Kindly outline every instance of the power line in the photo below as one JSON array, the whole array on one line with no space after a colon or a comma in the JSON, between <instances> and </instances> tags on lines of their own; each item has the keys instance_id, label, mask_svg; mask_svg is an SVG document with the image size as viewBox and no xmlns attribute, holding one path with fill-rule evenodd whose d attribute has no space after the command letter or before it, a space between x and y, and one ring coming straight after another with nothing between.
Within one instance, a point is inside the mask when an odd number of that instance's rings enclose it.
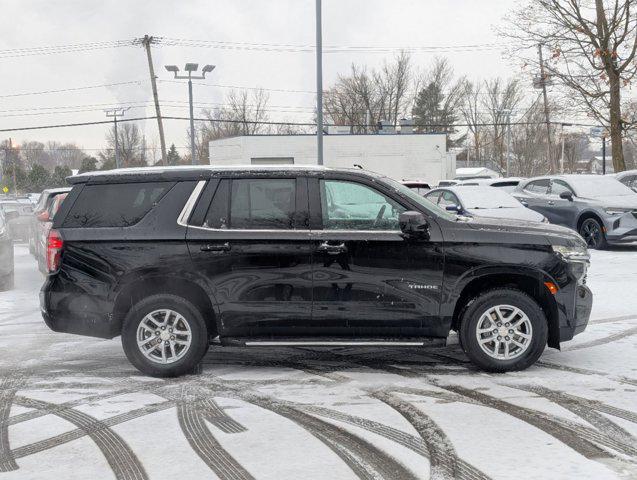
<instances>
[{"instance_id":1,"label":"power line","mask_svg":"<svg viewBox=\"0 0 637 480\"><path fill-rule=\"evenodd\" d=\"M206 118L194 118L194 120L199 122L239 124L281 126L293 126L316 127L316 123L304 122L293 122L285 121L281 122L267 121L245 120L214 119ZM108 121L79 122L62 124L55 124L35 126L19 127L0 129L2 133L10 132L59 128L85 126L111 124L112 122ZM443 124L428 124L416 125L420 128L447 128L477 126L506 126L507 122L483 122L471 124L465 123ZM149 120L155 120L156 116L146 116L148 117L126 118L119 121L121 122L129 122ZM367 127L374 127L377 125L355 124L346 125L326 124L324 126L341 126L358 127L362 128ZM163 119L170 120L189 121L190 117L166 116ZM536 125L546 123L539 121L529 121L525 122L516 122L517 125ZM569 122L572 126L579 126L588 127L599 126L596 124L581 124ZM563 122L551 122L555 124L560 124Z\"/></svg>"},{"instance_id":2,"label":"power line","mask_svg":"<svg viewBox=\"0 0 637 480\"><path fill-rule=\"evenodd\" d=\"M0 95L0 98L6 98L36 95L67 92L99 88L117 86L133 84L140 84L141 81L135 80L136 81L119 82L107 84L92 85L88 86L76 87L54 90L49 90L33 92L25 92L12 94L8 94Z\"/></svg>"}]
</instances>

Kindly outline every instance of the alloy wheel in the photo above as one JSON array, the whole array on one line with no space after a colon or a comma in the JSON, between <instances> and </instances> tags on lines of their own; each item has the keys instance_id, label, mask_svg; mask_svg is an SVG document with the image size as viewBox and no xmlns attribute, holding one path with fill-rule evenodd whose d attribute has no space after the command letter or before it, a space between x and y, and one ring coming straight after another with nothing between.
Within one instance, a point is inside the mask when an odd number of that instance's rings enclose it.
<instances>
[{"instance_id":1,"label":"alloy wheel","mask_svg":"<svg viewBox=\"0 0 637 480\"><path fill-rule=\"evenodd\" d=\"M187 320L176 311L168 309L154 310L145 316L139 324L136 334L137 345L142 354L153 363L168 364L176 362L186 354L191 346L192 338L191 328Z\"/></svg>"},{"instance_id":2,"label":"alloy wheel","mask_svg":"<svg viewBox=\"0 0 637 480\"><path fill-rule=\"evenodd\" d=\"M603 233L601 228L599 224L596 220L588 218L584 221L581 227L581 234L584 239L589 247L593 248L597 248L602 242L603 238Z\"/></svg>"},{"instance_id":3,"label":"alloy wheel","mask_svg":"<svg viewBox=\"0 0 637 480\"><path fill-rule=\"evenodd\" d=\"M531 322L527 315L519 308L509 305L498 305L490 308L481 315L476 327L476 337L482 351L491 357L500 360L510 360L520 356L528 349L531 343L533 334Z\"/></svg>"}]
</instances>

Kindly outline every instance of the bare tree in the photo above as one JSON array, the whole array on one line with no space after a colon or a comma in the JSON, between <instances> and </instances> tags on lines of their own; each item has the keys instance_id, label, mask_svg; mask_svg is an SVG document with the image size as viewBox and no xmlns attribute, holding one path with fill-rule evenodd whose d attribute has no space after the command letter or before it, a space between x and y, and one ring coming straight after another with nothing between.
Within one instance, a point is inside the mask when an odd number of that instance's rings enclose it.
<instances>
[{"instance_id":1,"label":"bare tree","mask_svg":"<svg viewBox=\"0 0 637 480\"><path fill-rule=\"evenodd\" d=\"M122 167L145 166L145 141L137 125L131 122L127 122L119 124L117 133L118 143L118 148ZM107 159L114 158L115 138L115 133L114 126L108 130L106 137L108 148L101 156L103 163Z\"/></svg>"},{"instance_id":2,"label":"bare tree","mask_svg":"<svg viewBox=\"0 0 637 480\"><path fill-rule=\"evenodd\" d=\"M553 51L545 67L549 76L558 80L559 84L577 95L578 100L596 119L609 127L612 144L612 155L615 171L625 170L622 141L624 131L637 125L637 118L627 118L622 115L621 90L630 84L637 73L635 58L637 51L637 16L634 11L636 0L528 0L508 18L509 27L501 32L502 36L513 39L521 45L513 53L523 57L527 64L537 65L537 57L520 49L545 45Z\"/></svg>"},{"instance_id":3,"label":"bare tree","mask_svg":"<svg viewBox=\"0 0 637 480\"><path fill-rule=\"evenodd\" d=\"M385 62L380 70L373 70L369 73L367 68L353 65L349 75L339 75L335 84L324 93L324 106L325 114L335 125L349 125L351 133L359 133L373 131L377 131L377 124L384 119L394 126L398 119L410 110L413 98L410 94L412 87L412 78L409 54L402 52L391 63Z\"/></svg>"},{"instance_id":4,"label":"bare tree","mask_svg":"<svg viewBox=\"0 0 637 480\"><path fill-rule=\"evenodd\" d=\"M490 138L489 149L492 153L492 158L503 171L505 166L505 133L508 126L508 116L516 110L521 103L523 97L521 92L519 80L513 79L505 81L499 78L484 81L484 94L481 99L480 103L485 112L485 118L490 125L489 128Z\"/></svg>"},{"instance_id":5,"label":"bare tree","mask_svg":"<svg viewBox=\"0 0 637 480\"><path fill-rule=\"evenodd\" d=\"M482 82L463 81L463 89L458 108L467 127L472 137L473 149L473 160L479 163L481 159L481 148L483 116L481 110ZM470 157L469 152L466 156Z\"/></svg>"}]
</instances>

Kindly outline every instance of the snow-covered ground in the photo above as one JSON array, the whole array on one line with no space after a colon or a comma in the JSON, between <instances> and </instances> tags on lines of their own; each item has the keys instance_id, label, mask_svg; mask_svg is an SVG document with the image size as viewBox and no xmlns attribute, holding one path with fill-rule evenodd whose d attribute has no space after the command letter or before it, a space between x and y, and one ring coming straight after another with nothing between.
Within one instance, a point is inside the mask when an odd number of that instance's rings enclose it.
<instances>
[{"instance_id":1,"label":"snow-covered ground","mask_svg":"<svg viewBox=\"0 0 637 480\"><path fill-rule=\"evenodd\" d=\"M0 479L251 479L408 479L412 478L521 479L594 479L637 478L637 248L594 253L588 281L595 295L593 320L586 332L564 345L563 352L548 349L538 364L524 372L494 376L474 370L458 347L430 350L407 348L210 349L200 374L172 380L159 380L141 376L126 360L118 339L110 341L53 333L41 321L37 295L42 279L25 246L16 246L16 290L0 294Z\"/></svg>"}]
</instances>

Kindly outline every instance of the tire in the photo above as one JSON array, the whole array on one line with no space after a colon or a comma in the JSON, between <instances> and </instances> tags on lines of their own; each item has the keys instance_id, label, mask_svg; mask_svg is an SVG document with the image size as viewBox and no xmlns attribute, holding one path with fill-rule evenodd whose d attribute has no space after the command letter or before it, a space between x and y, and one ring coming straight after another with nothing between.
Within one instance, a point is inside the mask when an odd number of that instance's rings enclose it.
<instances>
[{"instance_id":1,"label":"tire","mask_svg":"<svg viewBox=\"0 0 637 480\"><path fill-rule=\"evenodd\" d=\"M548 330L547 320L543 311L536 301L524 292L510 288L500 288L484 292L469 302L461 317L460 342L465 353L475 365L484 370L497 373L502 372L523 370L534 364L543 352L547 342ZM498 309L501 315L498 319ZM477 339L479 335L483 342ZM484 329L479 333L478 328Z\"/></svg>"},{"instance_id":2,"label":"tire","mask_svg":"<svg viewBox=\"0 0 637 480\"><path fill-rule=\"evenodd\" d=\"M578 232L585 240L589 248L601 250L607 248L608 244L602 223L597 218L589 217L582 221Z\"/></svg>"},{"instance_id":3,"label":"tire","mask_svg":"<svg viewBox=\"0 0 637 480\"><path fill-rule=\"evenodd\" d=\"M156 294L145 298L134 305L124 319L121 336L122 346L129 361L142 373L155 377L174 377L189 373L193 373L207 351L209 346L207 326L199 310L189 301L179 296L167 294ZM138 338L155 341L138 346ZM190 342L187 347L177 342L186 342L189 336ZM166 311L172 312L166 320ZM164 358L159 357L164 349ZM146 350L147 354L142 353L142 349ZM146 320L143 326L140 325ZM156 332L160 332L158 337Z\"/></svg>"}]
</instances>

